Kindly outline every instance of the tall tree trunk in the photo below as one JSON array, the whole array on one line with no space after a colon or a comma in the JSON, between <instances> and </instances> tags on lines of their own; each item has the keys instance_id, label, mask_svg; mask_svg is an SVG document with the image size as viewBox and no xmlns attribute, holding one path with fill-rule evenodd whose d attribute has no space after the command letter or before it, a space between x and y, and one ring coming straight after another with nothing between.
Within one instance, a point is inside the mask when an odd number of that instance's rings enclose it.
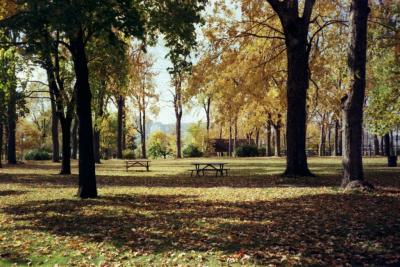
<instances>
[{"instance_id":1,"label":"tall tree trunk","mask_svg":"<svg viewBox=\"0 0 400 267\"><path fill-rule=\"evenodd\" d=\"M206 115L206 123L207 135L207 139L209 139L209 134L211 122L210 114L211 102L211 97L209 97L208 96L207 101L204 107Z\"/></svg>"},{"instance_id":2,"label":"tall tree trunk","mask_svg":"<svg viewBox=\"0 0 400 267\"><path fill-rule=\"evenodd\" d=\"M100 119L103 117L104 113L104 108L103 110L104 102L104 97L101 93L98 97L98 105L97 107L94 131L94 136L93 134L94 140L94 152L95 162L99 164L101 164L101 147L100 143L101 139L101 134L100 125L98 125Z\"/></svg>"},{"instance_id":3,"label":"tall tree trunk","mask_svg":"<svg viewBox=\"0 0 400 267\"><path fill-rule=\"evenodd\" d=\"M350 23L351 27L350 34L350 45L348 57L348 61L350 82L348 86L350 90L347 95L342 99L343 109L343 167L344 169L342 183L342 187L346 187L351 181L364 181L362 158L362 133L363 107L365 95L366 77L366 61L367 39L367 21L370 10L368 6L368 0L351 0Z\"/></svg>"},{"instance_id":4,"label":"tall tree trunk","mask_svg":"<svg viewBox=\"0 0 400 267\"><path fill-rule=\"evenodd\" d=\"M274 154L277 158L278 157L281 155L281 129L280 125L274 125L274 131L275 149Z\"/></svg>"},{"instance_id":5,"label":"tall tree trunk","mask_svg":"<svg viewBox=\"0 0 400 267\"><path fill-rule=\"evenodd\" d=\"M239 119L235 118L234 129L234 133L233 148L233 152L235 157L236 157L236 153L238 138L238 129L237 120Z\"/></svg>"},{"instance_id":6,"label":"tall tree trunk","mask_svg":"<svg viewBox=\"0 0 400 267\"><path fill-rule=\"evenodd\" d=\"M72 118L61 118L60 120L62 132L62 163L61 170L60 174L67 175L71 174L71 166L70 162L71 156L71 130Z\"/></svg>"},{"instance_id":7,"label":"tall tree trunk","mask_svg":"<svg viewBox=\"0 0 400 267\"><path fill-rule=\"evenodd\" d=\"M8 136L8 123L4 123L6 124L3 124L4 131L4 135L3 138L5 138L7 141ZM5 161L7 159L8 149L8 142L6 141L5 143L3 140L4 144L4 157Z\"/></svg>"},{"instance_id":8,"label":"tall tree trunk","mask_svg":"<svg viewBox=\"0 0 400 267\"><path fill-rule=\"evenodd\" d=\"M141 123L142 123L141 138L141 142L142 158L147 158L146 143L146 109L143 109L141 116L142 116ZM144 104L143 102L143 106L145 106ZM143 100L144 102L144 97Z\"/></svg>"},{"instance_id":9,"label":"tall tree trunk","mask_svg":"<svg viewBox=\"0 0 400 267\"><path fill-rule=\"evenodd\" d=\"M339 126L339 121L337 118L335 121L335 125L334 136L335 134L334 141L334 156L339 156L340 154L340 136L339 130L340 124Z\"/></svg>"},{"instance_id":10,"label":"tall tree trunk","mask_svg":"<svg viewBox=\"0 0 400 267\"><path fill-rule=\"evenodd\" d=\"M57 115L56 103L55 102L54 96L52 96L51 105L52 119L51 123L52 135L52 145L53 149L52 160L54 162L59 162L60 159L59 154L60 149L59 148L59 130L58 125L59 119Z\"/></svg>"},{"instance_id":11,"label":"tall tree trunk","mask_svg":"<svg viewBox=\"0 0 400 267\"><path fill-rule=\"evenodd\" d=\"M77 136L78 129L78 125L79 123L77 118L75 116L72 131L72 159L75 159L75 161L78 157L78 134Z\"/></svg>"},{"instance_id":12,"label":"tall tree trunk","mask_svg":"<svg viewBox=\"0 0 400 267\"><path fill-rule=\"evenodd\" d=\"M373 136L374 148L374 154L375 156L380 155L379 142L378 136L376 134Z\"/></svg>"},{"instance_id":13,"label":"tall tree trunk","mask_svg":"<svg viewBox=\"0 0 400 267\"><path fill-rule=\"evenodd\" d=\"M272 155L271 140L271 133L272 129L271 122L271 115L269 114L267 122L267 125L266 129L267 133L266 139L267 137L266 144L266 156L268 157Z\"/></svg>"},{"instance_id":14,"label":"tall tree trunk","mask_svg":"<svg viewBox=\"0 0 400 267\"><path fill-rule=\"evenodd\" d=\"M332 133L331 129L331 125L329 123L328 128L328 134L327 132L328 138L328 151L329 149L328 155L331 156L332 156L332 152L331 139L331 131Z\"/></svg>"},{"instance_id":15,"label":"tall tree trunk","mask_svg":"<svg viewBox=\"0 0 400 267\"><path fill-rule=\"evenodd\" d=\"M123 131L124 131L123 126L123 122L124 102L124 98L123 96L119 96L117 101L118 109L117 131L117 157L118 159L122 159L123 141Z\"/></svg>"},{"instance_id":16,"label":"tall tree trunk","mask_svg":"<svg viewBox=\"0 0 400 267\"><path fill-rule=\"evenodd\" d=\"M13 83L11 87L10 87L7 113L8 125L7 130L8 136L7 141L8 139L7 150L7 156L8 164L12 164L13 165L17 164L16 153L16 123L17 119L16 110L16 86L13 81Z\"/></svg>"},{"instance_id":17,"label":"tall tree trunk","mask_svg":"<svg viewBox=\"0 0 400 267\"><path fill-rule=\"evenodd\" d=\"M123 121L122 125L123 129L122 136L122 149L123 151L126 150L126 114L124 109L123 114Z\"/></svg>"},{"instance_id":18,"label":"tall tree trunk","mask_svg":"<svg viewBox=\"0 0 400 267\"><path fill-rule=\"evenodd\" d=\"M181 89L182 83L182 77L179 77L177 81L176 82L175 88L174 105L176 120L176 142L177 158L182 158L182 154L181 150L182 146L181 141L181 123L183 111L182 104L182 87Z\"/></svg>"},{"instance_id":19,"label":"tall tree trunk","mask_svg":"<svg viewBox=\"0 0 400 267\"><path fill-rule=\"evenodd\" d=\"M287 165L285 175L290 176L311 176L308 166L306 152L306 96L309 85L309 69L306 34L296 31L296 26L292 26L293 33L287 33L290 37L286 37L288 61L287 99L288 106L287 111L286 136L287 134Z\"/></svg>"},{"instance_id":20,"label":"tall tree trunk","mask_svg":"<svg viewBox=\"0 0 400 267\"><path fill-rule=\"evenodd\" d=\"M181 141L181 116L179 115L177 116L176 127L176 140L177 154L177 158L182 158L181 147L182 146Z\"/></svg>"},{"instance_id":21,"label":"tall tree trunk","mask_svg":"<svg viewBox=\"0 0 400 267\"><path fill-rule=\"evenodd\" d=\"M93 136L94 140L94 151L95 163L100 164L101 164L101 156L100 147L100 143L101 133L99 128L95 127Z\"/></svg>"},{"instance_id":22,"label":"tall tree trunk","mask_svg":"<svg viewBox=\"0 0 400 267\"><path fill-rule=\"evenodd\" d=\"M391 129L390 134L390 151L391 155L395 155L394 140L393 132Z\"/></svg>"},{"instance_id":23,"label":"tall tree trunk","mask_svg":"<svg viewBox=\"0 0 400 267\"><path fill-rule=\"evenodd\" d=\"M287 68L288 72L287 83L287 119L286 128L287 162L285 173L286 176L313 176L309 170L307 161L306 150L306 99L310 76L309 69L309 58L310 48L308 44L309 28L313 8L315 4L315 0L304 0L302 15L299 11L299 1L291 1L267 0L279 17L284 31L287 54Z\"/></svg>"},{"instance_id":24,"label":"tall tree trunk","mask_svg":"<svg viewBox=\"0 0 400 267\"><path fill-rule=\"evenodd\" d=\"M389 157L391 155L390 142L390 137L389 133L388 133L384 135L384 147L385 155Z\"/></svg>"},{"instance_id":25,"label":"tall tree trunk","mask_svg":"<svg viewBox=\"0 0 400 267\"><path fill-rule=\"evenodd\" d=\"M320 126L320 134L319 151L319 156L325 156L325 146L326 140L325 125L324 121L325 117L325 115L324 113L323 119Z\"/></svg>"},{"instance_id":26,"label":"tall tree trunk","mask_svg":"<svg viewBox=\"0 0 400 267\"><path fill-rule=\"evenodd\" d=\"M228 153L229 157L232 157L232 140L233 142L232 137L232 123L230 119L229 126L229 144Z\"/></svg>"},{"instance_id":27,"label":"tall tree trunk","mask_svg":"<svg viewBox=\"0 0 400 267\"><path fill-rule=\"evenodd\" d=\"M79 185L78 196L82 198L93 198L97 197L97 191L94 154L93 145L93 128L91 106L91 92L89 82L89 72L87 64L87 59L84 44L83 31L81 28L75 35L71 37L71 50L73 58L76 81L75 85L77 105L77 112L79 119Z\"/></svg>"},{"instance_id":28,"label":"tall tree trunk","mask_svg":"<svg viewBox=\"0 0 400 267\"><path fill-rule=\"evenodd\" d=\"M255 140L257 148L261 147L260 146L260 129L258 128L256 128L256 140Z\"/></svg>"}]
</instances>

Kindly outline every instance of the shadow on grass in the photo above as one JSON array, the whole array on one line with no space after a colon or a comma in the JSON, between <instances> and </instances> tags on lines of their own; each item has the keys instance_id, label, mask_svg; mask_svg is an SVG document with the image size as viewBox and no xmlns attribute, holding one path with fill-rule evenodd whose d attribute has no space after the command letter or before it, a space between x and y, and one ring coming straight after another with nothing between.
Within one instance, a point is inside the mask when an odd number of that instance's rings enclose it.
<instances>
[{"instance_id":1,"label":"shadow on grass","mask_svg":"<svg viewBox=\"0 0 400 267\"><path fill-rule=\"evenodd\" d=\"M21 195L26 193L26 191L18 190L3 190L1 191L0 192L0 197L6 196L10 196Z\"/></svg>"},{"instance_id":2,"label":"shadow on grass","mask_svg":"<svg viewBox=\"0 0 400 267\"><path fill-rule=\"evenodd\" d=\"M273 175L257 176L239 176L217 177L212 176L192 177L185 175L178 175L171 177L150 176L146 177L130 176L119 176L97 175L97 182L100 187L108 186L113 187L125 186L136 187L168 187L166 188L179 187L208 188L217 187L248 188L292 187L315 187L336 186L340 185L340 176L324 175L316 177L309 177L287 178L280 176ZM78 183L78 179L77 175L64 176L56 175L20 174L0 174L0 184L13 184L28 185L31 187L76 187Z\"/></svg>"},{"instance_id":3,"label":"shadow on grass","mask_svg":"<svg viewBox=\"0 0 400 267\"><path fill-rule=\"evenodd\" d=\"M168 187L166 188L179 187L208 188L217 187L248 188L294 187L336 187L340 186L341 178L339 174L328 174L324 173L314 177L307 177L287 178L275 175L253 176L239 176L217 177L210 176L200 177L190 177L190 175L180 175L164 177L159 175L146 177L97 175L97 180L100 187L117 187L121 186L140 187ZM0 174L0 184L15 184L28 185L31 187L76 187L78 183L78 179L77 175L64 176L56 175L24 174ZM400 188L400 170L391 169L390 172L385 169L377 169L366 172L366 180L379 187L396 187Z\"/></svg>"},{"instance_id":4,"label":"shadow on grass","mask_svg":"<svg viewBox=\"0 0 400 267\"><path fill-rule=\"evenodd\" d=\"M221 202L201 201L194 196L174 195L170 196L154 195L119 195L103 197L96 200L74 200L34 201L4 208L3 212L24 223L14 227L18 230L44 231L59 236L80 236L89 242L108 242L117 247L124 247L143 253L152 253L172 251L207 251L211 250L229 253L244 251L257 263L264 264L278 260L284 255L300 257L300 263L306 264L339 265L346 263L361 265L365 263L376 265L400 264L398 250L400 244L399 197L379 195L347 194L330 195L323 194L275 201L233 202Z\"/></svg>"}]
</instances>

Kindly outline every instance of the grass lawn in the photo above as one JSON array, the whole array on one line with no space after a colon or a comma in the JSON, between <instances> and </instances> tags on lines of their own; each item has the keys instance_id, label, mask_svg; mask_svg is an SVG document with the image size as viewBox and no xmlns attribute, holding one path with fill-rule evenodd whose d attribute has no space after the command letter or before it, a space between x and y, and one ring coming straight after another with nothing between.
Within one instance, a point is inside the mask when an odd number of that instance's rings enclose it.
<instances>
[{"instance_id":1,"label":"grass lawn","mask_svg":"<svg viewBox=\"0 0 400 267\"><path fill-rule=\"evenodd\" d=\"M76 162L73 162L73 176L57 176L59 166L50 162L31 163L0 169L0 266L55 266L168 266L174 266L297 265L385 265L400 266L400 168L385 168L385 158L373 158L365 160L366 179L378 186L375 193L344 193L339 188L341 167L339 158L310 158L310 167L317 177L290 179L279 177L285 165L285 159L201 159L207 161L224 161L229 163L230 177L208 177L190 178L191 160L152 160L151 172L135 171L124 172L124 161L109 161L97 166L99 198L94 200L81 200L74 197L77 189Z\"/></svg>"}]
</instances>

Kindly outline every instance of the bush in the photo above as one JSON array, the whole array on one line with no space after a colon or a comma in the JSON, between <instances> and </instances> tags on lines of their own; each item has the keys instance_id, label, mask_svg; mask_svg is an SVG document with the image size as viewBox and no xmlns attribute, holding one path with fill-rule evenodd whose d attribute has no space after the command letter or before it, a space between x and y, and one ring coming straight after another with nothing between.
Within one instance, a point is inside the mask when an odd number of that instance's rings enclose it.
<instances>
[{"instance_id":1,"label":"bush","mask_svg":"<svg viewBox=\"0 0 400 267\"><path fill-rule=\"evenodd\" d=\"M123 158L126 159L135 159L135 154L134 150L132 150L126 149L128 150L124 150L123 153Z\"/></svg>"},{"instance_id":2,"label":"bush","mask_svg":"<svg viewBox=\"0 0 400 267\"><path fill-rule=\"evenodd\" d=\"M262 147L258 148L258 156L266 156L266 148L265 147Z\"/></svg>"},{"instance_id":3,"label":"bush","mask_svg":"<svg viewBox=\"0 0 400 267\"><path fill-rule=\"evenodd\" d=\"M259 152L257 147L253 145L244 145L239 147L235 150L237 158L238 157L255 157L259 156Z\"/></svg>"},{"instance_id":4,"label":"bush","mask_svg":"<svg viewBox=\"0 0 400 267\"><path fill-rule=\"evenodd\" d=\"M25 154L25 160L49 160L51 159L51 155L47 151L40 149L34 149L36 150L32 150Z\"/></svg>"},{"instance_id":5,"label":"bush","mask_svg":"<svg viewBox=\"0 0 400 267\"><path fill-rule=\"evenodd\" d=\"M167 147L166 147L159 143L152 143L149 148L148 151L149 156L153 158L159 158L161 157L165 159L168 156L172 154L172 151Z\"/></svg>"},{"instance_id":6,"label":"bush","mask_svg":"<svg viewBox=\"0 0 400 267\"><path fill-rule=\"evenodd\" d=\"M203 154L197 146L193 144L189 144L183 151L184 158L185 157L202 157L203 155Z\"/></svg>"}]
</instances>

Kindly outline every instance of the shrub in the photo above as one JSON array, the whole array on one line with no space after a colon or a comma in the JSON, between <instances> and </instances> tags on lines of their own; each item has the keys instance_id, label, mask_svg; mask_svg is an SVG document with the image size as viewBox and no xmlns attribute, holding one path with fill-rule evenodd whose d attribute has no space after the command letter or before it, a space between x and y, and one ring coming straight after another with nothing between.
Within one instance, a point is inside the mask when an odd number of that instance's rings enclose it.
<instances>
[{"instance_id":1,"label":"shrub","mask_svg":"<svg viewBox=\"0 0 400 267\"><path fill-rule=\"evenodd\" d=\"M183 151L184 158L185 157L202 157L203 155L203 154L197 146L193 144L189 144Z\"/></svg>"},{"instance_id":2,"label":"shrub","mask_svg":"<svg viewBox=\"0 0 400 267\"><path fill-rule=\"evenodd\" d=\"M152 143L149 148L148 153L150 157L154 158L158 158L160 157L165 158L173 153L172 152L168 147L166 147L159 143Z\"/></svg>"},{"instance_id":3,"label":"shrub","mask_svg":"<svg viewBox=\"0 0 400 267\"><path fill-rule=\"evenodd\" d=\"M265 147L262 147L258 148L258 156L266 156L266 148Z\"/></svg>"},{"instance_id":4,"label":"shrub","mask_svg":"<svg viewBox=\"0 0 400 267\"><path fill-rule=\"evenodd\" d=\"M128 150L124 150L123 153L123 158L126 159L135 159L135 151L133 150L126 149Z\"/></svg>"},{"instance_id":5,"label":"shrub","mask_svg":"<svg viewBox=\"0 0 400 267\"><path fill-rule=\"evenodd\" d=\"M235 153L236 151L236 156L241 157L255 157L259 156L259 152L257 147L253 145L242 145L244 146L237 147Z\"/></svg>"},{"instance_id":6,"label":"shrub","mask_svg":"<svg viewBox=\"0 0 400 267\"><path fill-rule=\"evenodd\" d=\"M51 155L47 151L40 149L34 149L36 150L32 150L25 154L25 160L49 160L51 159Z\"/></svg>"}]
</instances>

